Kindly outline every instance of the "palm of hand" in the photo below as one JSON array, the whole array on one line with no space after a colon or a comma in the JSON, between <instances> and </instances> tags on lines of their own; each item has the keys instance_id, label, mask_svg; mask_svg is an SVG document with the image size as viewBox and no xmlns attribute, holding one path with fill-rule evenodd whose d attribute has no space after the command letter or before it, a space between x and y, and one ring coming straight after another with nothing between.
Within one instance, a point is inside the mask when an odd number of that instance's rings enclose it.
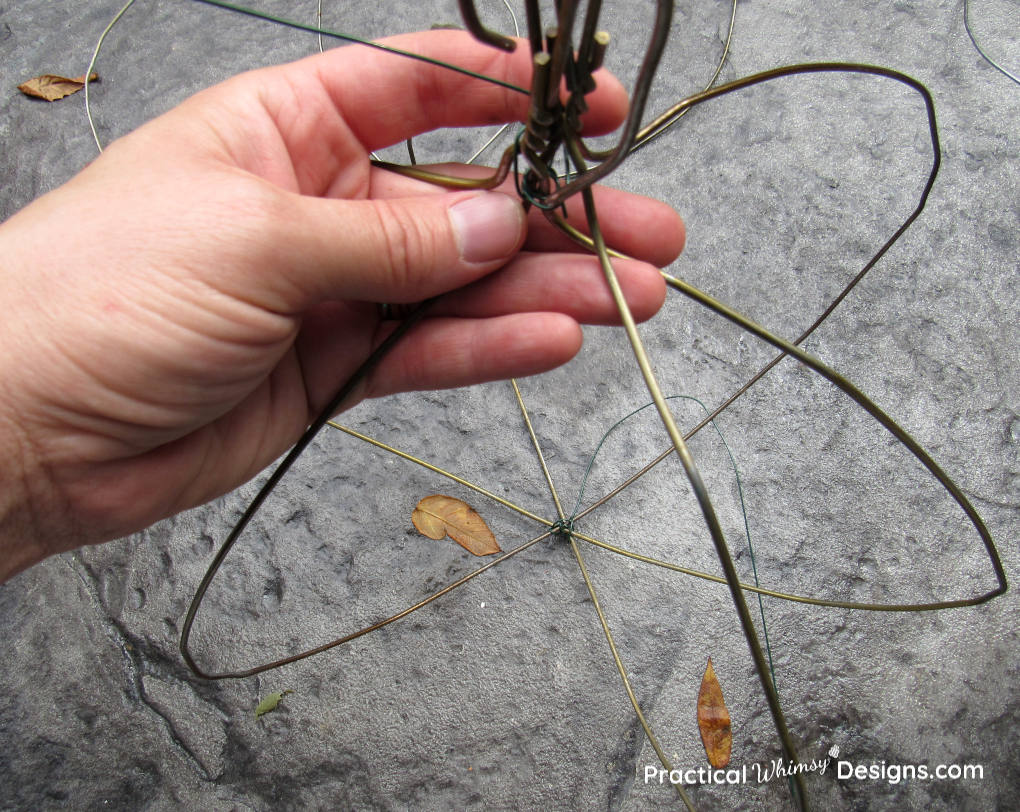
<instances>
[{"instance_id":1,"label":"palm of hand","mask_svg":"<svg viewBox=\"0 0 1020 812\"><path fill-rule=\"evenodd\" d=\"M465 77L442 80L458 88L435 86L436 78L415 65L393 72L392 64L348 49L283 67L244 75L204 92L120 141L70 183L21 212L5 228L21 231L12 265L34 270L12 282L25 305L7 326L43 339L26 343L19 363L38 371L14 406L65 510L83 530L81 538L61 539L62 548L121 535L229 490L254 475L292 443L315 414L393 325L379 320L373 301L411 302L469 284L443 300L364 384L357 398L416 388L439 388L542 371L569 360L581 345L578 321L612 322L616 309L599 285L597 263L576 253L538 219L518 256L492 275L521 245L522 234L505 228L499 261L464 262L448 232L450 204L478 196L477 192L450 193L370 167L369 152L435 126L500 121L522 115L527 99L484 85L465 101ZM621 213L609 238L636 256L660 263L671 261L683 244L680 219L663 205L619 195ZM437 32L408 43L416 50L459 51L459 58L526 83L526 66L450 32ZM652 269L634 261L619 268L639 317L651 316L663 299L664 287ZM593 105L591 130L609 129L623 117L626 96L609 79ZM35 255L54 216L75 213L63 239ZM344 82L345 62L358 59L358 83ZM643 245L647 231L660 232L655 245ZM372 101L373 116L351 116ZM378 103L379 93L394 97L395 104Z\"/></svg>"}]
</instances>

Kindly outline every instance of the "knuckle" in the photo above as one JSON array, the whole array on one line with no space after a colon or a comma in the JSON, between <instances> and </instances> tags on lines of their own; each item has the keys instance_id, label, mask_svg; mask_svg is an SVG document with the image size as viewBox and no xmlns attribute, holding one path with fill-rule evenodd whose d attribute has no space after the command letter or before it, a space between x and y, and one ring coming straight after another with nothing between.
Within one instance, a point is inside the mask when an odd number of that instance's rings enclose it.
<instances>
[{"instance_id":1,"label":"knuckle","mask_svg":"<svg viewBox=\"0 0 1020 812\"><path fill-rule=\"evenodd\" d=\"M437 238L426 225L426 220L415 216L405 208L392 205L386 201L377 201L376 209L382 240L383 256L378 258L384 265L384 270L399 287L417 288L428 277L437 249Z\"/></svg>"}]
</instances>

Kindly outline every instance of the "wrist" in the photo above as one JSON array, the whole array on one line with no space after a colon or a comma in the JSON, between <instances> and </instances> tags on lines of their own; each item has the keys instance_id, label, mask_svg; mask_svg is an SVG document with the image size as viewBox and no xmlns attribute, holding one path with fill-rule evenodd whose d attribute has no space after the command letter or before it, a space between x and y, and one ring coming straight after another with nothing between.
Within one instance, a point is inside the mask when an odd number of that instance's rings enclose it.
<instances>
[{"instance_id":1,"label":"wrist","mask_svg":"<svg viewBox=\"0 0 1020 812\"><path fill-rule=\"evenodd\" d=\"M33 498L33 491L38 492L38 480L34 471L37 466L27 440L10 415L0 407L0 459L4 460L0 468L0 583L46 557L47 553L43 539L42 530L37 519L40 513Z\"/></svg>"},{"instance_id":2,"label":"wrist","mask_svg":"<svg viewBox=\"0 0 1020 812\"><path fill-rule=\"evenodd\" d=\"M65 514L67 510L58 510L61 506L49 472L30 431L21 417L22 413L15 396L19 369L13 368L12 359L9 355L6 363L0 363L0 584L19 572L53 554L70 548L66 545L61 546L50 530L59 526L56 517ZM10 336L0 336L0 345L14 347L16 342L4 340Z\"/></svg>"},{"instance_id":3,"label":"wrist","mask_svg":"<svg viewBox=\"0 0 1020 812\"><path fill-rule=\"evenodd\" d=\"M31 298L21 286L28 275L22 272L28 264L18 250L27 243L24 235L19 236L15 216L0 226L0 301L12 304L0 327L0 345L11 351L0 354L0 583L49 556L74 547L72 527L65 532L60 526L71 514L54 481L51 469L40 445L40 433L33 429L27 409L31 409L35 382L39 380L41 366L35 356L31 328L35 313L31 305Z\"/></svg>"}]
</instances>

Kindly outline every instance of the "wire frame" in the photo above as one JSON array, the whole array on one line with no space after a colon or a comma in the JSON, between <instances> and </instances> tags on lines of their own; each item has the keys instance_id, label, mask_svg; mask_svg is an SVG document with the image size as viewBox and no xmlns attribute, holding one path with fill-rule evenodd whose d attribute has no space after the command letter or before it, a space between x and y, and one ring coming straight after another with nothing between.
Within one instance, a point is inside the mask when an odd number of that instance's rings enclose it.
<instances>
[{"instance_id":1,"label":"wire frame","mask_svg":"<svg viewBox=\"0 0 1020 812\"><path fill-rule=\"evenodd\" d=\"M606 658L599 644L586 591L581 589L563 545L546 544L528 551L485 577L504 580L500 586L486 589L473 582L443 604L458 607L453 619L441 607L423 620L417 614L407 630L391 629L361 643L355 653L296 667L286 681L307 679L321 691L332 690L345 697L357 696L359 705L374 715L380 752L399 752L401 745L412 748L415 764L433 764L438 775L448 762L463 772L506 772L531 762L554 766L548 784L555 788L556 777L571 770L555 767L564 750L580 760L587 745L596 753L579 772L594 775L599 765L620 750L628 753L603 768L610 776L628 775L645 757L637 738L615 750L604 741L625 741L633 714L617 694L612 703L593 696L592 685L609 685L613 673L604 671ZM901 452L892 449L836 393L787 362L775 371L772 386L766 381L749 395L753 403L734 410L723 428L746 479L748 475L760 491L751 503L752 525L756 516L780 510L787 519L765 531L775 544L763 556L783 574L783 581L801 571L807 583L833 583L842 597L859 597L858 587L872 601L896 600L905 584L881 581L881 574L917 548L937 550L940 543L953 544L942 556L968 558L980 572L980 556L974 559L973 538L969 546L936 490L919 483L924 476L908 470L910 463ZM263 650L284 651L334 627L338 615L353 626L385 606L362 593L355 604L342 600L345 581L367 586L399 577L410 594L426 594L440 583L435 572L462 571L464 563L455 552L422 551L406 532L407 518L393 506L398 499L391 488L378 497L364 498L396 477L412 501L438 481L367 447L354 448L346 438L323 435L315 442L300 481L272 497L280 503L253 529L254 539L234 571L224 570L225 582L215 604L213 627L206 630L207 640L226 647L224 656L248 654L255 645ZM697 687L688 677L703 667L702 654L709 651L702 633L700 644L677 640L692 628L720 625L727 640L741 642L728 617L724 594L716 587L658 573L650 574L605 554L592 564L594 581L605 580L610 623L634 628L625 643L624 660L636 658L638 690L649 690L655 710L672 719L669 704L683 705L684 688ZM477 391L397 398L387 404L365 404L350 417L359 430L382 428L381 436L393 444L413 437L412 452L425 458L440 448L449 468L469 473L468 479L485 481L490 490L525 494L522 500L551 516L542 481L534 482L534 470L524 470L523 459L510 457L502 448L516 435L515 442L528 442L515 420L515 405L508 388L491 385ZM639 384L625 364L626 354L610 350L620 337L594 329L585 355L573 369L521 385L526 401L538 400L534 421L537 434L555 447L548 461L554 478L575 483L597 440L612 421L640 403ZM763 354L747 337L681 302L671 302L649 339L656 362L666 367L663 376L689 393L692 380L715 396L726 392ZM694 246L690 265L701 264L702 269L674 269L679 277L695 279L699 285L720 284L713 292L786 335L795 335L808 308L799 295L789 296L791 290L819 293L818 273L809 281L807 273L823 264L823 254L804 249L796 234L780 233L778 241L795 255L802 271L796 286L781 281L783 270L774 268L768 260L778 258L778 250L745 236L719 236L758 248L764 256L748 259L755 269L716 280L714 276L733 254L713 256L707 245ZM660 550L698 558L703 533L689 504L659 503L662 491L676 491L676 465L670 475L641 482L631 504L620 506L618 516L603 515L591 533L621 539L651 555ZM853 629L870 629L867 639L877 647L896 623L879 619L862 620L859 612L812 610L805 620L798 610L770 600L766 609L773 626L787 627L784 656L802 667L779 663L779 681L788 680L794 706L825 679L825 672L803 662L821 639L828 653L837 663L840 634L853 638ZM715 193L723 187L762 181L762 174L739 170L736 156L712 143L726 126L703 128L694 144L668 148L643 159L676 167L677 176L690 175L694 168L722 173L724 182L712 186ZM552 694L547 717L532 716L524 725L527 735L516 740L502 729L510 744L492 747L480 724L493 704L514 719L514 697L526 690ZM741 116L739 104L717 115L736 125L727 130L743 140L751 155L755 154L755 129L798 133L800 128L769 113L779 99L785 111L804 106L804 99L772 89L761 91L763 113ZM888 523L903 516L901 500L883 498L880 487L861 487L860 482L888 482L897 476L900 494L915 490L917 502L911 506L933 526L923 530L912 525L890 550L872 544L864 550L854 546L862 538L876 537ZM409 709L384 698L382 706L374 706L371 667L380 656L406 660L408 652L420 652L423 646L433 651L418 662L405 662L407 705L426 705ZM606 485L646 453L654 455L649 438L660 436L651 425L634 425L622 438L614 456L601 458ZM481 742L481 759L464 745L444 762L442 737L428 720L433 712L457 723L463 694L478 706L465 726L471 739ZM879 509L853 516L852 503L842 502L842 522L807 519L799 513L827 508L823 494L834 487L816 484L834 480L851 493L856 486L876 499ZM829 718L799 719L811 756L821 755L821 742L829 743L840 728L845 710L834 703ZM869 193L851 189L842 204L825 200L823 189L797 187L809 198L807 217L814 225L825 220L809 208L816 205L838 221L841 206L865 203ZM895 219L886 211L899 204L902 217L910 212L905 193L870 209L862 205L868 236L882 232ZM861 366L851 336L855 320L849 318L827 339L823 337L821 347ZM931 594L960 587L954 580L933 572L933 566L911 567L917 591L933 587ZM323 601L312 609L290 603L294 572L306 576ZM716 461L714 472L706 475L732 508L734 483L726 465ZM571 647L570 663L556 650L557 641L580 635L582 628L589 634L590 656L581 656ZM546 607L544 624L536 624L533 617L515 625L510 621L516 605L531 601ZM494 519L503 537L523 537L530 524L510 515ZM734 696L753 706L761 701L743 683L755 684L744 663L736 667L741 686ZM746 720L743 732L745 742L768 739L770 726L762 719ZM844 113L846 99L861 88L851 80L837 80L833 107ZM913 148L918 135L919 109L906 116L893 110L897 124L914 127L904 139ZM422 400L435 406L436 421L423 425L411 404ZM397 549L366 551L366 538L388 538ZM763 230L782 225L759 208L754 211ZM696 751L674 738L672 746L693 764ZM457 661L471 656L486 664L463 671ZM667 644L672 647L665 660L684 661L671 672L660 657ZM336 735L342 715L330 715L326 733ZM821 100L826 90L821 79L806 80ZM858 465L875 476L856 479L846 469ZM817 548L823 536L828 551L843 550L844 556L820 555ZM698 148L716 152L716 163L696 158ZM710 459L719 449L706 442L697 457ZM402 733L409 728L418 731L420 740L409 745ZM882 385L865 363L863 373L869 385ZM297 624L282 620L286 609L297 610ZM785 201L785 213L796 214L802 203ZM206 543L200 535L192 551L198 559ZM556 429L570 429L557 439L544 439ZM653 595L652 611L636 605ZM794 139L785 134L777 137L792 150ZM891 139L881 123L876 140ZM497 681L501 686L493 697L485 688ZM457 487L453 489L474 503L478 498ZM223 644L220 632L229 629L236 632ZM844 119L836 114L839 124L822 123L838 132ZM779 464L783 476L766 469L768 464ZM226 701L240 704L241 688ZM330 503L344 506L340 511L321 510ZM747 107L753 109L757 91L748 95ZM819 181L840 180L839 187L848 185L843 175ZM192 572L200 563L196 561L180 565ZM525 780L520 787L520 798L529 797ZM869 102L876 102L874 90L863 91ZM363 508L354 512L347 508L355 499ZM702 557L700 566L709 570L712 559ZM738 654L740 648L731 642L722 645ZM324 688L326 682L342 684L343 688ZM514 660L531 661L531 671ZM894 107L908 107L905 95ZM337 542L342 536L350 539L346 548ZM782 795L786 787L765 787ZM870 113L869 121L881 120L881 114ZM564 797L563 789L553 789L554 797ZM497 666L506 668L504 675L493 674ZM565 595L562 603L551 598L552 594ZM458 787L476 786L467 778ZM600 725L608 717L609 735ZM505 399L499 408L493 405L498 396ZM769 272L781 277L768 284ZM710 106L704 108L705 120L712 114ZM875 458L862 460L869 448ZM773 447L761 448L765 436ZM822 786L821 798L833 790ZM693 739L693 724L684 738ZM623 169L618 182L627 185ZM578 725L589 714L597 718ZM227 522L236 502L221 521ZM153 533L174 532L172 526ZM584 421L578 420L579 399ZM799 500L790 493L800 487ZM701 418L683 413L689 421ZM576 674L588 674L587 683ZM685 154L690 165L681 166ZM882 534L883 546L891 540ZM809 429L820 434L811 439ZM669 387L667 395L680 391Z\"/></svg>"}]
</instances>

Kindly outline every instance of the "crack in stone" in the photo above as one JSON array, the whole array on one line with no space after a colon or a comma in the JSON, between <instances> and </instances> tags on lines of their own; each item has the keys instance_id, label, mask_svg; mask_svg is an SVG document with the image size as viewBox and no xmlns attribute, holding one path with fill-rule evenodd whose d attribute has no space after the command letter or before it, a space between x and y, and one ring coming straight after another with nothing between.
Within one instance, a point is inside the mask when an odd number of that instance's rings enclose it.
<instances>
[{"instance_id":1,"label":"crack in stone","mask_svg":"<svg viewBox=\"0 0 1020 812\"><path fill-rule=\"evenodd\" d=\"M136 689L132 693L133 698L139 699L137 669L128 647L129 643L123 630L109 614L103 605L95 585L95 574L81 556L79 552L75 551L68 557L61 556L62 560L81 582L88 596L93 609L101 620L106 635L120 650L124 659L129 678L129 685ZM74 564L79 564L86 574L82 573Z\"/></svg>"},{"instance_id":2,"label":"crack in stone","mask_svg":"<svg viewBox=\"0 0 1020 812\"><path fill-rule=\"evenodd\" d=\"M158 708L150 698L144 684L139 661L145 662L137 645L131 641L131 637L121 625L107 610L98 594L96 573L76 550L70 557L61 557L70 570L78 577L85 589L92 607L102 622L105 634L120 650L124 658L128 679L128 686L132 698L138 701L161 720L171 742L193 765L202 778L207 781L216 780L203 761L179 735L172 719ZM203 701L196 693L196 700Z\"/></svg>"},{"instance_id":3,"label":"crack in stone","mask_svg":"<svg viewBox=\"0 0 1020 812\"><path fill-rule=\"evenodd\" d=\"M636 716L626 732L619 740L613 756L614 771L618 777L610 786L608 809L619 809L631 795L636 779L635 769L626 769L630 765L635 765L645 742L644 732Z\"/></svg>"}]
</instances>

